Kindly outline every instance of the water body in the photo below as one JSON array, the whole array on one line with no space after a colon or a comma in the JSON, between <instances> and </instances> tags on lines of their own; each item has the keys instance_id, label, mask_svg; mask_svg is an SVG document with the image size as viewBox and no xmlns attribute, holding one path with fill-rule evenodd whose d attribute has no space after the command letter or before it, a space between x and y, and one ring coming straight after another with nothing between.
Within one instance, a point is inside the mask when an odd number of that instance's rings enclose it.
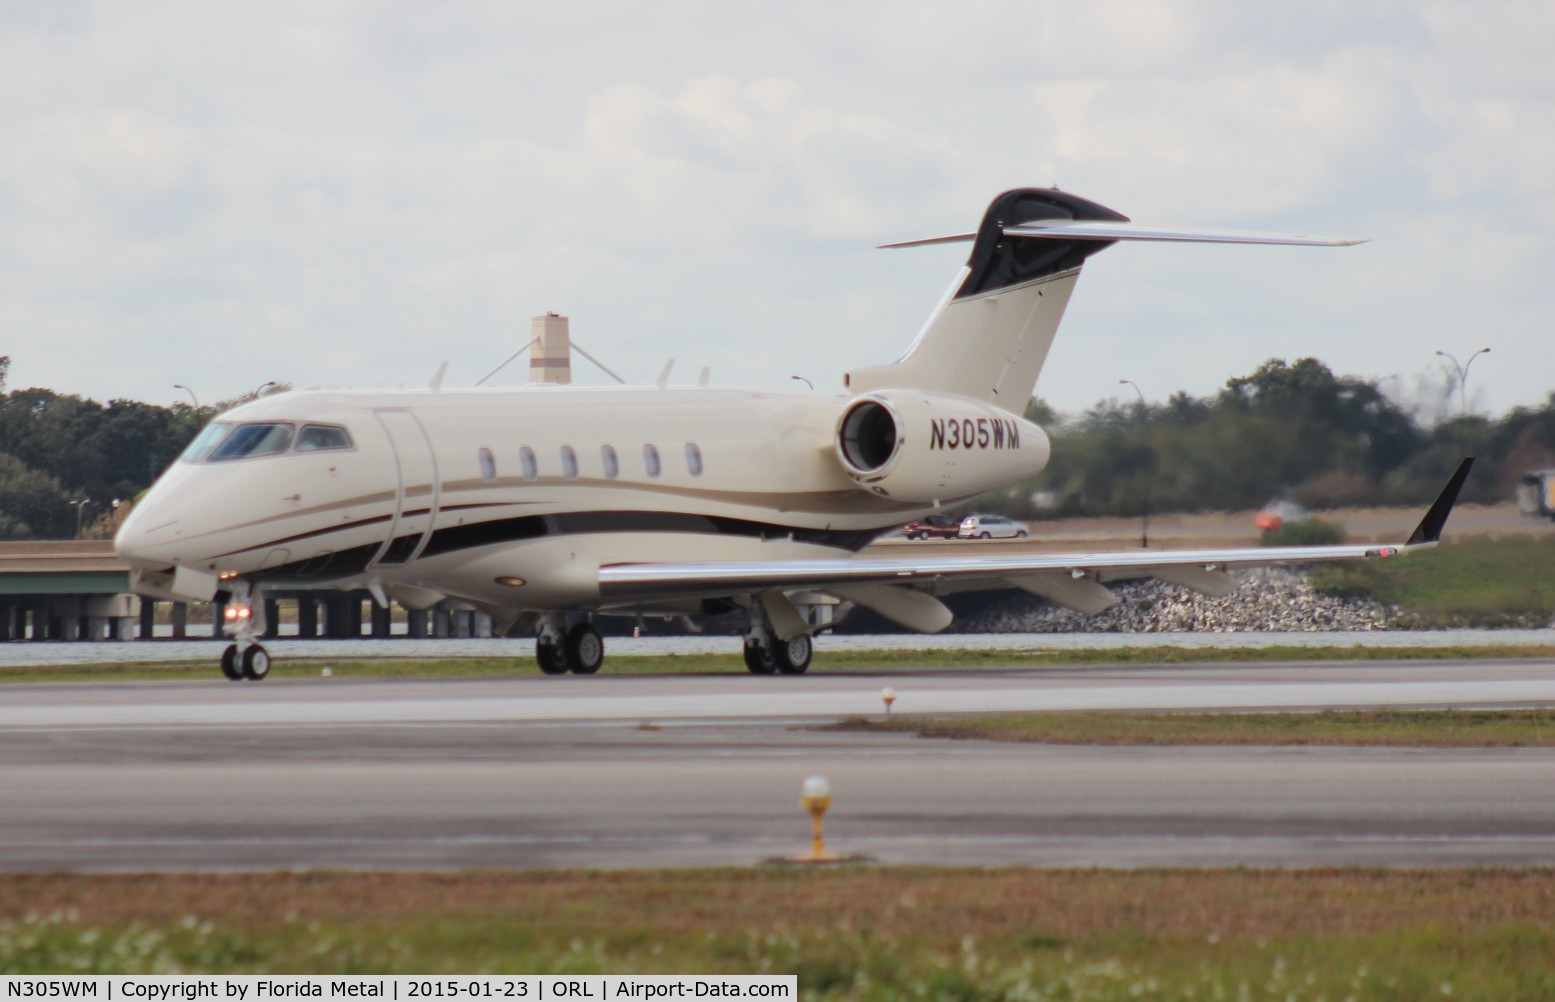
<instances>
[{"instance_id":1,"label":"water body","mask_svg":"<svg viewBox=\"0 0 1555 1002\"><path fill-rule=\"evenodd\" d=\"M827 651L886 650L975 650L979 651L1112 650L1147 647L1170 647L1194 649L1262 648L1278 646L1361 647L1398 650L1403 658L1411 648L1446 646L1491 646L1544 645L1555 649L1555 629L1486 630L1307 632L1222 632L941 635L864 635L824 636L817 640L816 660L822 665ZM526 662L533 657L534 641L525 639L397 639L312 640L284 639L267 644L278 660L297 658L361 658L406 659L512 657ZM91 663L212 662L220 656L221 642L209 639L138 642L14 642L0 645L0 668ZM607 638L607 652L619 656L660 656L677 654L738 653L740 639L730 636Z\"/></svg>"}]
</instances>

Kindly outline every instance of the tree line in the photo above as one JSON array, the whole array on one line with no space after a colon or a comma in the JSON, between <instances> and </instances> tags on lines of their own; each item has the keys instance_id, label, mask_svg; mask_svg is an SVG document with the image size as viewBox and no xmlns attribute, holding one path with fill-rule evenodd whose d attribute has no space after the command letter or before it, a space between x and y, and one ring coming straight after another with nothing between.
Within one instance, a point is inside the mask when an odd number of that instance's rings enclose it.
<instances>
[{"instance_id":1,"label":"tree line","mask_svg":"<svg viewBox=\"0 0 1555 1002\"><path fill-rule=\"evenodd\" d=\"M1508 500L1524 471L1555 465L1555 392L1539 408L1518 407L1498 418L1466 413L1427 423L1385 395L1374 380L1337 375L1317 359L1270 359L1248 375L1230 379L1218 393L1202 398L1178 392L1163 404L1105 402L1066 420L1036 399L1027 416L1051 431L1053 458L1044 473L978 500L1015 516L1136 515L1147 509L1160 512L1247 509L1280 497L1314 508L1425 503L1435 496L1463 457L1476 456L1476 465L1462 499L1484 503Z\"/></svg>"},{"instance_id":2,"label":"tree line","mask_svg":"<svg viewBox=\"0 0 1555 1002\"><path fill-rule=\"evenodd\" d=\"M61 539L111 536L116 505L122 509L147 488L180 453L212 416L253 397L236 399L201 408L179 403L169 407L130 400L111 400L106 403L40 388L5 391L10 358L0 355L0 539Z\"/></svg>"},{"instance_id":3,"label":"tree line","mask_svg":"<svg viewBox=\"0 0 1555 1002\"><path fill-rule=\"evenodd\" d=\"M1200 398L1178 392L1163 404L1105 402L1067 419L1035 399L1026 415L1053 435L1053 460L1042 474L979 499L977 506L1024 518L1082 515L1137 515L1147 508L1155 512L1246 509L1282 496L1314 508L1348 505L1424 503L1434 496L1463 456L1478 457L1464 500L1488 502L1508 499L1524 471L1555 465L1555 392L1540 408L1519 407L1498 418L1467 414L1429 423L1384 396L1376 381L1334 374L1322 362L1307 357L1292 363L1273 358L1248 375L1230 379L1217 394ZM210 418L253 395L202 408L180 403L164 406L129 400L98 401L41 388L5 390L9 358L0 355L0 539L67 538L112 535L114 503L132 501L176 458Z\"/></svg>"}]
</instances>

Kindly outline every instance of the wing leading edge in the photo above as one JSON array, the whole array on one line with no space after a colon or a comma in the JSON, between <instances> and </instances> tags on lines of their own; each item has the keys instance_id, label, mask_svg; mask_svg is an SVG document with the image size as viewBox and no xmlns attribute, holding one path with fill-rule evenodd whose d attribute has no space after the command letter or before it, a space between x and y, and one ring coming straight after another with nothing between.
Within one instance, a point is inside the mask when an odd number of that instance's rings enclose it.
<instances>
[{"instance_id":1,"label":"wing leading edge","mask_svg":"<svg viewBox=\"0 0 1555 1002\"><path fill-rule=\"evenodd\" d=\"M600 567L600 595L608 601L706 597L803 589L864 594L881 586L940 595L968 586L1009 584L1084 612L1099 612L1118 601L1103 583L1130 577L1153 577L1211 595L1225 595L1236 586L1227 571L1255 566L1387 558L1436 545L1471 467L1472 457L1463 461L1406 542L1159 552L1133 551L1023 555L937 557L933 559L872 558L764 562L619 564Z\"/></svg>"}]
</instances>

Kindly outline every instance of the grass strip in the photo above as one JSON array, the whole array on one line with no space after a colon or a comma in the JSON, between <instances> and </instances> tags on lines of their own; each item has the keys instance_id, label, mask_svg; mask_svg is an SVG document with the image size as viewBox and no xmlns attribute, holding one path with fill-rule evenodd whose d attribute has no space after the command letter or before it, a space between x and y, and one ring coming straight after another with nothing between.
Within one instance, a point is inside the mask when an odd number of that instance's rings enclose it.
<instances>
[{"instance_id":1,"label":"grass strip","mask_svg":"<svg viewBox=\"0 0 1555 1002\"><path fill-rule=\"evenodd\" d=\"M1127 666L1449 660L1504 660L1555 659L1555 645L1453 646L1409 648L1361 646L1335 647L1289 645L1211 649L1156 646L1126 648L997 650L943 648L919 651L895 649L819 651L812 673L887 671L902 668ZM372 657L287 658L284 642L270 648L275 658L271 674L275 678L316 678L328 667L333 677L484 677L533 675L538 672L527 650L510 657L426 659ZM0 682L203 680L213 678L219 647L213 643L211 662L196 661L119 663L105 662L68 665L8 666L0 669ZM608 675L710 674L747 674L740 655L734 653L608 657L603 672Z\"/></svg>"},{"instance_id":2,"label":"grass strip","mask_svg":"<svg viewBox=\"0 0 1555 1002\"><path fill-rule=\"evenodd\" d=\"M1372 598L1391 608L1392 625L1412 628L1495 627L1544 627L1555 617L1555 577L1549 570L1555 563L1555 538L1509 537L1448 541L1431 550L1410 555L1407 560L1377 560L1329 565L1314 570L1311 581L1318 592L1335 596Z\"/></svg>"},{"instance_id":3,"label":"grass strip","mask_svg":"<svg viewBox=\"0 0 1555 1002\"><path fill-rule=\"evenodd\" d=\"M1555 709L1410 711L1406 710L1327 711L1308 713L1203 713L1063 712L948 718L895 717L889 721L855 718L817 728L855 732L908 733L927 738L1086 745L1324 745L1427 747L1555 747Z\"/></svg>"},{"instance_id":4,"label":"grass strip","mask_svg":"<svg viewBox=\"0 0 1555 1002\"><path fill-rule=\"evenodd\" d=\"M428 874L386 873L0 876L0 973L663 973L797 973L803 997L818 999L955 998L1096 1000L1267 997L1294 999L1555 998L1555 870L1158 871L894 868L821 872L750 870Z\"/></svg>"}]
</instances>

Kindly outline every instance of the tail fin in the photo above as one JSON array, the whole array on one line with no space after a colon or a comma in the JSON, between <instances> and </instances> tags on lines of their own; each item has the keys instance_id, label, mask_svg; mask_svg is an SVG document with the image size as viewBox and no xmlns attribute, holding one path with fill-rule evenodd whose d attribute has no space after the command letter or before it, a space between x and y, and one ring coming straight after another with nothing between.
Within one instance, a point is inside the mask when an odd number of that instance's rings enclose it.
<instances>
[{"instance_id":1,"label":"tail fin","mask_svg":"<svg viewBox=\"0 0 1555 1002\"><path fill-rule=\"evenodd\" d=\"M884 245L900 247L969 240L975 242L967 264L906 355L892 364L851 370L845 380L852 392L897 388L930 390L984 400L1018 415L1025 411L1085 259L1120 240L1147 241L1345 245L1361 241L1229 231L1185 230L1137 225L1111 209L1056 189L1014 189L993 199L977 232Z\"/></svg>"}]
</instances>

